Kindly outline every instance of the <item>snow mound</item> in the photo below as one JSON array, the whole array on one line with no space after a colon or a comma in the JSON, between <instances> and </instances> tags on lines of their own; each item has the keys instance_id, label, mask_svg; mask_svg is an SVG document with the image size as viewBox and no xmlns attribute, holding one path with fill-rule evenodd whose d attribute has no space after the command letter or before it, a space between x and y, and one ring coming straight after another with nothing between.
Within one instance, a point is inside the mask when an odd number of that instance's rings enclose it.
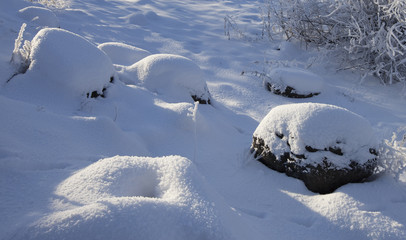
<instances>
[{"instance_id":1,"label":"snow mound","mask_svg":"<svg viewBox=\"0 0 406 240\"><path fill-rule=\"evenodd\" d=\"M322 78L315 74L310 72L303 69L293 68L285 68L273 68L269 74L269 79L266 80L265 83L267 87L270 91L284 96L293 97L309 97L320 94L323 89L324 82Z\"/></svg>"},{"instance_id":2,"label":"snow mound","mask_svg":"<svg viewBox=\"0 0 406 240\"><path fill-rule=\"evenodd\" d=\"M210 103L210 94L207 87L202 70L191 60L181 56L169 54L155 54L149 56L134 64L124 69L122 73L122 80L129 84L137 84L144 87L153 92L155 92L160 95L164 95L175 100L182 101L188 101L191 97L196 101L203 103Z\"/></svg>"},{"instance_id":3,"label":"snow mound","mask_svg":"<svg viewBox=\"0 0 406 240\"><path fill-rule=\"evenodd\" d=\"M261 122L254 133L254 138L259 138L264 140L264 144L268 146L272 151L274 155L279 156L284 154L289 147L294 155L302 155L307 159L312 152L311 162L306 161L306 164L311 164L315 166L322 163L327 153L329 159L337 165L341 167L347 167L349 159L356 161L360 165L365 164L367 160L377 157L370 152L370 148L376 148L378 144L372 128L366 119L346 109L333 105L314 103L301 103L299 104L290 104L278 106L271 110L268 114ZM323 150L328 148L332 151L314 152L317 150Z\"/></svg>"},{"instance_id":4,"label":"snow mound","mask_svg":"<svg viewBox=\"0 0 406 240\"><path fill-rule=\"evenodd\" d=\"M64 181L56 189L55 194L67 204L73 204L68 210L58 211L41 219L30 227L21 237L25 239L57 239L62 236L66 239L172 239L225 239L225 232L220 228L221 224L216 216L214 205L205 199L207 195L203 180L190 160L179 156L170 156L158 158L138 157L117 157L103 159L81 170Z\"/></svg>"},{"instance_id":5,"label":"snow mound","mask_svg":"<svg viewBox=\"0 0 406 240\"><path fill-rule=\"evenodd\" d=\"M146 26L150 24L151 23L158 21L160 17L153 11L146 11L145 13L140 11L138 12L133 13L121 18L123 19L128 23L140 26Z\"/></svg>"},{"instance_id":6,"label":"snow mound","mask_svg":"<svg viewBox=\"0 0 406 240\"><path fill-rule=\"evenodd\" d=\"M133 64L146 57L151 54L149 51L129 45L123 43L113 42L108 42L98 45L98 48L105 52L110 58L114 64L128 66Z\"/></svg>"},{"instance_id":7,"label":"snow mound","mask_svg":"<svg viewBox=\"0 0 406 240\"><path fill-rule=\"evenodd\" d=\"M28 22L32 23L39 26L48 27L59 27L59 21L54 12L46 8L40 7L30 6L19 10L19 17L23 19Z\"/></svg>"},{"instance_id":8,"label":"snow mound","mask_svg":"<svg viewBox=\"0 0 406 240\"><path fill-rule=\"evenodd\" d=\"M47 82L56 87L55 91L62 92L68 92L76 96L87 94L95 95L102 94L104 90L113 78L114 74L114 68L108 56L102 51L81 36L65 30L54 28L47 28L39 31L31 42L31 53L30 58L31 64L26 75L34 75L37 80Z\"/></svg>"}]
</instances>

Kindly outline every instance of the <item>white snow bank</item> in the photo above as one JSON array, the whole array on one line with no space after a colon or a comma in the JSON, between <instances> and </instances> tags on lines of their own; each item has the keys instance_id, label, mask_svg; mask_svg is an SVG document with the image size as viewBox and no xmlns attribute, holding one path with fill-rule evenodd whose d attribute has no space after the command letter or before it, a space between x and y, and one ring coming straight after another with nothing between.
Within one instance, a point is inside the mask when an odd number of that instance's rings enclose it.
<instances>
[{"instance_id":1,"label":"white snow bank","mask_svg":"<svg viewBox=\"0 0 406 240\"><path fill-rule=\"evenodd\" d=\"M46 8L40 7L30 6L19 10L19 17L20 17L26 21L34 24L39 26L48 27L59 27L59 21L54 12Z\"/></svg>"},{"instance_id":2,"label":"white snow bank","mask_svg":"<svg viewBox=\"0 0 406 240\"><path fill-rule=\"evenodd\" d=\"M144 87L153 92L155 92L160 95L164 95L174 100L183 101L190 101L192 95L207 101L211 98L204 78L204 74L200 68L194 62L187 58L181 56L169 54L155 54L149 56L134 64L122 70L120 78L127 84L136 84Z\"/></svg>"},{"instance_id":3,"label":"white snow bank","mask_svg":"<svg viewBox=\"0 0 406 240\"><path fill-rule=\"evenodd\" d=\"M55 87L54 91L61 93L66 92L75 96L79 96L96 91L101 94L103 90L108 85L114 73L114 69L110 59L106 54L81 36L65 30L53 28L47 28L38 32L31 42L31 52L30 56L31 64L26 74L26 81L35 81L43 84L40 86L46 85Z\"/></svg>"},{"instance_id":4,"label":"white snow bank","mask_svg":"<svg viewBox=\"0 0 406 240\"><path fill-rule=\"evenodd\" d=\"M114 64L129 66L152 54L149 51L129 45L127 44L115 42L107 42L99 45L98 44L98 48L105 52L110 58Z\"/></svg>"},{"instance_id":5,"label":"white snow bank","mask_svg":"<svg viewBox=\"0 0 406 240\"><path fill-rule=\"evenodd\" d=\"M323 79L319 76L313 73L303 69L295 68L290 68L282 67L280 68L276 68L271 70L269 74L270 79L267 79L266 81L278 88L284 90L288 86L292 87L297 91L303 94L316 93L320 93L323 89L324 83Z\"/></svg>"},{"instance_id":6,"label":"white snow bank","mask_svg":"<svg viewBox=\"0 0 406 240\"><path fill-rule=\"evenodd\" d=\"M320 152L312 153L314 164L321 163L325 156L325 154L329 154L328 158L338 165L344 166L348 164L349 159L356 161L361 164L375 157L369 152L369 148L377 148L377 142L372 128L367 120L360 116L346 109L337 106L317 103L301 103L297 104L290 104L278 106L271 110L258 126L254 133L254 137L263 139L266 145L270 147L275 155L282 155L289 147L287 146L288 142L292 153L299 155L303 154L307 157L306 145L314 149L323 149L331 147L341 149L343 154L342 156L328 152ZM316 160L315 154L319 155ZM280 136L283 136L281 141Z\"/></svg>"},{"instance_id":7,"label":"white snow bank","mask_svg":"<svg viewBox=\"0 0 406 240\"><path fill-rule=\"evenodd\" d=\"M138 157L117 157L103 159L81 170L67 179L58 186L55 192L56 197L55 206L65 205L63 210L59 209L36 222L25 232L16 238L21 239L57 239L63 236L64 239L202 239L223 239L228 237L216 215L215 205L207 200L208 193L204 181L189 159L178 156L170 156L158 158Z\"/></svg>"},{"instance_id":8,"label":"white snow bank","mask_svg":"<svg viewBox=\"0 0 406 240\"><path fill-rule=\"evenodd\" d=\"M140 26L146 26L150 24L151 23L158 21L160 17L153 11L148 11L144 12L139 11L130 14L128 15L120 18L123 19L127 22L126 23L137 25Z\"/></svg>"}]
</instances>

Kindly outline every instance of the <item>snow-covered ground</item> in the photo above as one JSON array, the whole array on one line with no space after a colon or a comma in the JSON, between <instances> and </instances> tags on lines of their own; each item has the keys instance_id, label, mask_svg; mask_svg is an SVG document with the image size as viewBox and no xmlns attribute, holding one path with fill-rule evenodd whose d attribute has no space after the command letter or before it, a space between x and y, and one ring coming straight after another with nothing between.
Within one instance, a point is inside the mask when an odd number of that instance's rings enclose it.
<instances>
[{"instance_id":1,"label":"snow-covered ground","mask_svg":"<svg viewBox=\"0 0 406 240\"><path fill-rule=\"evenodd\" d=\"M257 13L261 1L247 0L202 0L198 1L160 0L69 0L42 1L0 0L0 239L273 239L406 239L406 173L400 169L405 166L406 152L402 142L406 120L405 88L400 84L385 87L372 77L359 84L359 74L336 70L335 62L318 58L318 52L301 49L300 44L281 41L250 41L231 32L231 41L224 33L224 16L236 16L244 33L255 35L253 27L261 21ZM261 120L276 106L305 102L329 104L344 108L367 119L381 145L392 146L390 154L383 161L393 170L376 175L369 182L346 185L329 194L321 195L310 192L301 181L271 170L254 159L249 150L254 132ZM276 73L282 78L295 77L286 81L305 91L316 91L322 94L306 99L291 99L268 92L257 72L273 73L274 68L284 69ZM27 23L21 44L32 51L24 63L24 52L10 60L22 23ZM192 101L192 96L211 101L211 105ZM302 72L305 82L298 82Z\"/></svg>"}]
</instances>

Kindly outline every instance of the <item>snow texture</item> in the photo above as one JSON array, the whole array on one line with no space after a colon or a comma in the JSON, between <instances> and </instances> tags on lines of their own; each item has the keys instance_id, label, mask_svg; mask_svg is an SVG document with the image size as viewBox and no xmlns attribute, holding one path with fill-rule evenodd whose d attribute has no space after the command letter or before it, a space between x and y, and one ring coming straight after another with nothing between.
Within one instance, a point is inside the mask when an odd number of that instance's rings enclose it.
<instances>
[{"instance_id":1,"label":"snow texture","mask_svg":"<svg viewBox=\"0 0 406 240\"><path fill-rule=\"evenodd\" d=\"M19 10L18 13L20 17L29 23L31 23L37 26L46 27L55 27L53 28L59 27L59 21L54 12L49 9L42 7L29 6Z\"/></svg>"},{"instance_id":2,"label":"snow texture","mask_svg":"<svg viewBox=\"0 0 406 240\"><path fill-rule=\"evenodd\" d=\"M149 56L134 64L124 69L122 80L129 84L136 84L160 95L164 95L168 96L174 100L181 101L190 101L191 96L196 96L200 99L208 101L210 96L202 70L191 60L185 57L171 54L155 54Z\"/></svg>"},{"instance_id":3,"label":"snow texture","mask_svg":"<svg viewBox=\"0 0 406 240\"><path fill-rule=\"evenodd\" d=\"M86 96L90 97L94 91L102 95L106 87L108 87L115 74L113 66L107 55L87 40L80 36L69 31L55 28L47 28L39 31L35 36L31 42L31 52L29 58L31 64L25 74L21 74L10 80L11 85L10 88L19 89L31 88L34 94L45 101L53 99L64 98L62 102L71 101Z\"/></svg>"},{"instance_id":4,"label":"snow texture","mask_svg":"<svg viewBox=\"0 0 406 240\"><path fill-rule=\"evenodd\" d=\"M367 118L379 140L389 139L406 121L405 99L399 98L403 85L384 87L367 78L362 85L353 82L359 75L344 71L336 72L333 61L313 61L316 53L301 50L298 44L275 37L273 41L241 41L224 37L223 17L229 15L238 15L246 26L262 26L262 21L258 16L258 1L245 0L225 1L192 1L144 0L140 1L70 0L61 8L49 4L63 1L0 0L0 217L0 239L230 239L234 240L297 239L387 239L406 240L406 195L404 178L395 178L388 173L377 175L374 181L343 186L332 194L320 195L308 191L301 181L267 169L248 153L254 130L270 110L287 104L302 103L303 99L282 98L264 90L262 81L248 75L241 75L241 71L262 66L252 63L263 59L273 65L305 67L309 62L314 63L308 71L317 73L323 80L323 93L308 100L319 104L311 115L299 108L292 108L305 119L292 118L300 125L289 127L296 135L299 127L311 130L302 132L315 144L336 144L336 139L328 134L333 132L347 141L349 151L368 141L367 124L351 111ZM26 20L20 17L19 9L38 7L41 3L52 9L63 29L47 29L27 23L24 34L19 34L19 29ZM9 61L15 44L34 38L29 56L31 64L26 73L12 77L16 69ZM165 55L150 55L136 62L132 48L121 43ZM191 102L192 93L212 98L213 105L204 105ZM397 148L396 162L391 166L401 175L398 164L404 164L404 148ZM104 91L106 97L85 98L89 91ZM297 150L303 150L303 142L295 142ZM280 126L284 133L288 136L288 126ZM362 137L346 130L355 130L362 133ZM102 43L113 43L100 48L95 47ZM122 59L115 59L114 54L122 54ZM262 34L252 30L254 37ZM114 75L114 84L108 83Z\"/></svg>"},{"instance_id":5,"label":"snow texture","mask_svg":"<svg viewBox=\"0 0 406 240\"><path fill-rule=\"evenodd\" d=\"M57 187L55 193L57 200L71 206L68 210L58 211L42 218L31 226L28 230L15 239L50 239L61 236L65 239L79 239L86 235L94 239L100 238L133 239L225 239L224 233L219 231L221 223L216 216L216 211L206 197L210 194L206 190L202 178L189 159L177 156L171 156L158 158L136 157L117 157L103 159L85 168L68 178Z\"/></svg>"},{"instance_id":6,"label":"snow texture","mask_svg":"<svg viewBox=\"0 0 406 240\"><path fill-rule=\"evenodd\" d=\"M108 42L98 45L98 48L105 52L110 58L112 60L113 64L129 66L150 55L152 54L149 51L129 45L127 44L115 42Z\"/></svg>"},{"instance_id":7,"label":"snow texture","mask_svg":"<svg viewBox=\"0 0 406 240\"><path fill-rule=\"evenodd\" d=\"M288 86L294 88L297 93L303 94L318 93L322 92L324 83L321 77L311 72L307 71L303 69L295 68L279 67L281 68L275 68L270 71L269 75L269 79L266 79L266 82L268 82L278 89L283 90Z\"/></svg>"},{"instance_id":8,"label":"snow texture","mask_svg":"<svg viewBox=\"0 0 406 240\"><path fill-rule=\"evenodd\" d=\"M254 133L254 137L263 139L265 144L269 147L276 156L283 155L289 148L295 155L305 155L306 158L310 157L306 147L310 147L314 149L341 149L343 155L334 154L327 151L311 153L311 158L306 160L306 164L312 164L316 166L321 163L325 157L335 164L340 167L345 167L349 165L351 160L355 161L362 165L367 161L376 157L368 150L371 148L377 149L378 143L373 130L368 121L364 118L346 109L332 105L313 103L300 103L283 105L273 108L261 122Z\"/></svg>"}]
</instances>

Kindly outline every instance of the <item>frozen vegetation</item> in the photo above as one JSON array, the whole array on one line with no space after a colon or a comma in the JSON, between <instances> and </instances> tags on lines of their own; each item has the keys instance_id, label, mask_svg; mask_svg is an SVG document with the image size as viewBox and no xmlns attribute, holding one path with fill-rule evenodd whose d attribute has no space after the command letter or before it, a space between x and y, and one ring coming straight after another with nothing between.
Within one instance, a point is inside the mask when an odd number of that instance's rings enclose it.
<instances>
[{"instance_id":1,"label":"frozen vegetation","mask_svg":"<svg viewBox=\"0 0 406 240\"><path fill-rule=\"evenodd\" d=\"M265 18L257 10L264 1L246 0L226 1L220 0L180 1L173 0L49 1L0 0L0 216L0 239L189 239L392 239L397 240L406 239L406 117L404 81L393 81L391 85L383 86L377 77L357 70L337 72L338 60L296 40L286 41L286 36L272 35L271 42L263 38ZM380 153L374 174L363 182L346 184L326 195L310 192L302 181L270 169L256 159L249 151L254 137L260 137L277 153L289 147L295 155L303 155L316 166L327 156L346 168L349 157L361 164ZM290 98L271 90L268 83L280 91L291 88L309 98ZM231 25L224 25L225 16Z\"/></svg>"}]
</instances>

